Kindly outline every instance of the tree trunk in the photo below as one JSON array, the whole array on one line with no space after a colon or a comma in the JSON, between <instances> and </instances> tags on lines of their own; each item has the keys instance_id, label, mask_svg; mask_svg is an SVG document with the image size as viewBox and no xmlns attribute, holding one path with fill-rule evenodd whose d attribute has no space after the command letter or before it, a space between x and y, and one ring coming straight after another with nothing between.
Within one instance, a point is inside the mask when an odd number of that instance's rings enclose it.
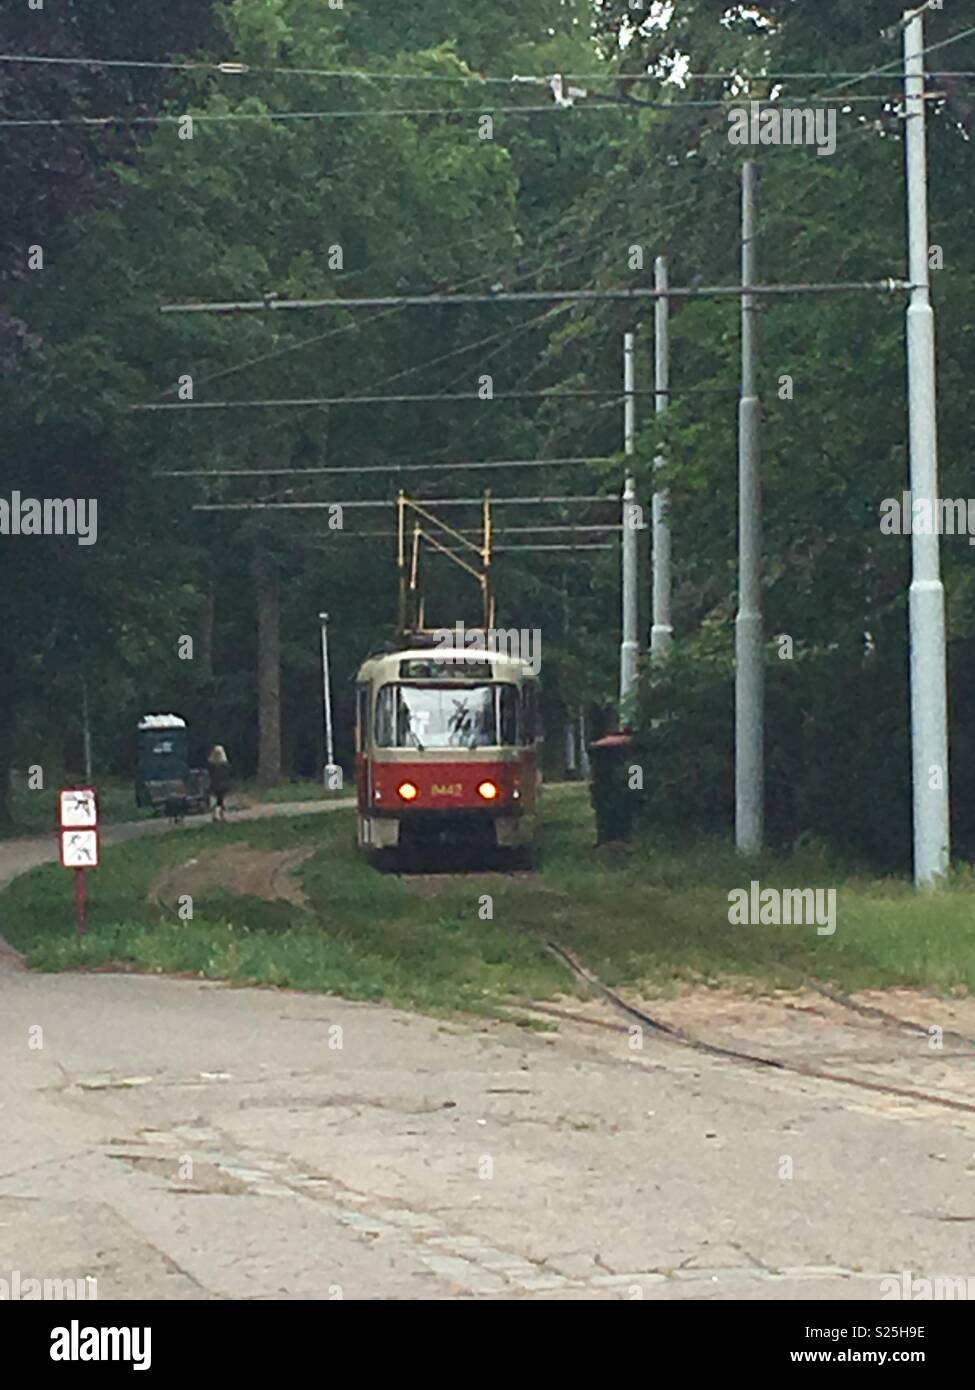
<instances>
[{"instance_id":1,"label":"tree trunk","mask_svg":"<svg viewBox=\"0 0 975 1390\"><path fill-rule=\"evenodd\" d=\"M198 669L201 680L208 684L213 679L213 650L215 619L215 585L211 577L206 591L200 620L199 657Z\"/></svg>"},{"instance_id":2,"label":"tree trunk","mask_svg":"<svg viewBox=\"0 0 975 1390\"><path fill-rule=\"evenodd\" d=\"M258 641L257 681L259 737L258 758L258 784L265 787L277 786L281 778L280 657L280 584L277 564L269 554L263 539L258 538L255 551L254 568L256 592Z\"/></svg>"},{"instance_id":3,"label":"tree trunk","mask_svg":"<svg viewBox=\"0 0 975 1390\"><path fill-rule=\"evenodd\" d=\"M221 740L220 733L216 726L213 649L214 645L216 606L216 590L215 581L212 574L208 578L200 620L198 668L200 711L202 718L202 727L200 731L204 737L207 750Z\"/></svg>"}]
</instances>

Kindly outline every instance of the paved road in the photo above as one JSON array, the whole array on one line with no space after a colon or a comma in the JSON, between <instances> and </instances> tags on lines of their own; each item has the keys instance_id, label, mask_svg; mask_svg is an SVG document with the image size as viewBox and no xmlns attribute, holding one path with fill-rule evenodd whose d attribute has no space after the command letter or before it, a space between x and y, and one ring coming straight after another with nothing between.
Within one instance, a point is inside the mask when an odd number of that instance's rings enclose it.
<instances>
[{"instance_id":1,"label":"paved road","mask_svg":"<svg viewBox=\"0 0 975 1390\"><path fill-rule=\"evenodd\" d=\"M772 1075L651 1041L632 1052L625 1034L565 1023L554 1037L504 1024L448 1023L333 998L119 974L38 975L8 964L0 974L0 1277L97 1278L100 1297L203 1298L877 1298L886 1274L975 1275L975 1116L787 1075Z\"/></svg>"}]
</instances>

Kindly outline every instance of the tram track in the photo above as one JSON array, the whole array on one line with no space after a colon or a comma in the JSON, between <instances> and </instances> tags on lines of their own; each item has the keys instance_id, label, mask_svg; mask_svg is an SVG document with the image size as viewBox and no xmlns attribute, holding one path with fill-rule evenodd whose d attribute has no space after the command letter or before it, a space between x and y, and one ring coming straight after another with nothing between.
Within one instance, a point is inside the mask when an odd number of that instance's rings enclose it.
<instances>
[{"instance_id":1,"label":"tram track","mask_svg":"<svg viewBox=\"0 0 975 1390\"><path fill-rule=\"evenodd\" d=\"M919 1036L930 1036L930 1026L900 1017L874 1005L864 1005L847 994L816 981L802 979L802 987L810 989L842 1007L863 1017L883 1022ZM975 1050L975 1039L948 1029L941 1028L941 1036Z\"/></svg>"},{"instance_id":2,"label":"tram track","mask_svg":"<svg viewBox=\"0 0 975 1390\"><path fill-rule=\"evenodd\" d=\"M649 1029L663 1040L705 1055L762 1069L771 1070L931 1105L968 1114L975 1114L975 1104L914 1088L849 1075L778 1057L770 1057L697 1038L633 1005L605 983L570 951L555 940L540 938L548 951L572 974L619 1012ZM910 1021L899 1019L883 1010L858 1004L839 992L818 986L812 986L820 993L852 1011L926 1035L929 1029ZM617 1027L604 1020L597 1020L548 1006L533 1006L540 1012L575 1022L609 1028ZM975 1040L946 1031L942 1036L954 1038L975 1049Z\"/></svg>"},{"instance_id":3,"label":"tram track","mask_svg":"<svg viewBox=\"0 0 975 1390\"><path fill-rule=\"evenodd\" d=\"M975 1115L975 1103L919 1089L847 1074L779 1057L771 1057L695 1037L632 1004L605 983L572 952L560 943L537 932L528 932L575 977L619 1012L645 1027L663 1040L703 1054L735 1063L797 1076ZM863 1004L841 991L802 976L796 976L795 987L812 991L849 1012L882 1024L887 1029L905 1031L917 1037L930 1037L930 1027L895 1015L877 1006ZM534 1012L592 1027L617 1029L612 1023L548 1005L531 1004ZM975 1052L975 1039L950 1029L941 1028L941 1036Z\"/></svg>"}]
</instances>

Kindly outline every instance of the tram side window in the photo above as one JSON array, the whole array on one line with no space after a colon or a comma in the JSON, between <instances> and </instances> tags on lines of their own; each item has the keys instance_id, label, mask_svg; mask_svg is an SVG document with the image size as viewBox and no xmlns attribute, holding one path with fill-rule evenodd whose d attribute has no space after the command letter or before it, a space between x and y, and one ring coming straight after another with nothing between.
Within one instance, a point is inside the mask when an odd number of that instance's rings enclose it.
<instances>
[{"instance_id":1,"label":"tram side window","mask_svg":"<svg viewBox=\"0 0 975 1390\"><path fill-rule=\"evenodd\" d=\"M516 687L512 685L502 685L499 689L500 735L499 743L503 746L517 745L518 740L518 692Z\"/></svg>"},{"instance_id":2,"label":"tram side window","mask_svg":"<svg viewBox=\"0 0 975 1390\"><path fill-rule=\"evenodd\" d=\"M378 747L386 748L395 746L394 727L394 719L396 688L391 685L386 685L380 690L377 698L375 715L374 738L375 742Z\"/></svg>"},{"instance_id":3,"label":"tram side window","mask_svg":"<svg viewBox=\"0 0 975 1390\"><path fill-rule=\"evenodd\" d=\"M530 746L534 744L538 736L537 719L537 692L534 683L527 683L522 690L522 717L521 740L524 745Z\"/></svg>"},{"instance_id":4,"label":"tram side window","mask_svg":"<svg viewBox=\"0 0 975 1390\"><path fill-rule=\"evenodd\" d=\"M356 751L360 752L364 750L368 742L369 728L369 706L370 688L369 683L356 685Z\"/></svg>"}]
</instances>

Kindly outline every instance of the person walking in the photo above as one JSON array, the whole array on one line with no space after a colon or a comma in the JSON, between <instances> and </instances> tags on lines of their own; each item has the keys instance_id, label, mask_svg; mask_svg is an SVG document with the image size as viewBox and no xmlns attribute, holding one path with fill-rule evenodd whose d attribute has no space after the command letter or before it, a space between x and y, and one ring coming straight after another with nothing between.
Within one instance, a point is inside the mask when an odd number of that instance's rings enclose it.
<instances>
[{"instance_id":1,"label":"person walking","mask_svg":"<svg viewBox=\"0 0 975 1390\"><path fill-rule=\"evenodd\" d=\"M230 784L230 765L224 746L217 744L212 749L207 759L210 778L210 787L214 802L212 816L213 822L226 820L225 800Z\"/></svg>"}]
</instances>

